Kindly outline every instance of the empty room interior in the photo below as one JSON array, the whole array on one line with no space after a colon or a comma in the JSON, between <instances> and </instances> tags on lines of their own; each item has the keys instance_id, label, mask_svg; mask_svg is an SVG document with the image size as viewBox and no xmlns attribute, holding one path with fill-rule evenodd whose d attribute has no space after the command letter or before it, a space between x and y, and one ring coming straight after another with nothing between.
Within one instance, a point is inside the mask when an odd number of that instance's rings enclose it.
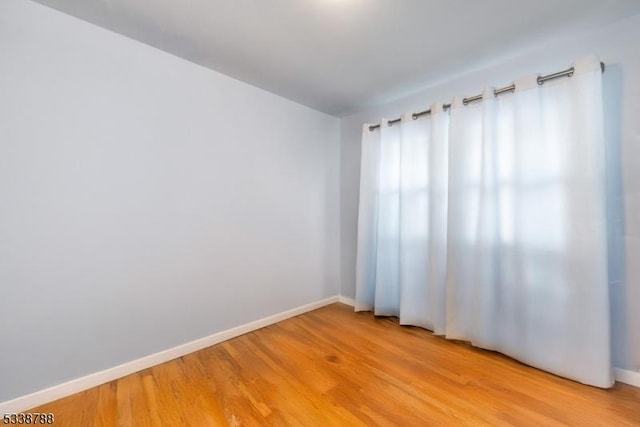
<instances>
[{"instance_id":1,"label":"empty room interior","mask_svg":"<svg viewBox=\"0 0 640 427\"><path fill-rule=\"evenodd\" d=\"M640 426L640 0L437 1L433 0L0 0L0 417L5 425L114 426L563 426Z\"/></svg>"}]
</instances>

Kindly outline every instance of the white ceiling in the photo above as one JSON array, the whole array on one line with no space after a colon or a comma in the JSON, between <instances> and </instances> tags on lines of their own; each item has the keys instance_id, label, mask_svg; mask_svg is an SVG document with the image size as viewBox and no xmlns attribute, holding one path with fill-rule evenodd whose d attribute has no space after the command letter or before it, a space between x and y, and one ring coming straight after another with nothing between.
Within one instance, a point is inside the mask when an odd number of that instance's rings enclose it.
<instances>
[{"instance_id":1,"label":"white ceiling","mask_svg":"<svg viewBox=\"0 0 640 427\"><path fill-rule=\"evenodd\" d=\"M449 73L458 72L558 35L604 25L625 16L640 13L640 0L300 0L34 0L269 91L327 113L340 116L374 104L390 100L425 87Z\"/></svg>"}]
</instances>

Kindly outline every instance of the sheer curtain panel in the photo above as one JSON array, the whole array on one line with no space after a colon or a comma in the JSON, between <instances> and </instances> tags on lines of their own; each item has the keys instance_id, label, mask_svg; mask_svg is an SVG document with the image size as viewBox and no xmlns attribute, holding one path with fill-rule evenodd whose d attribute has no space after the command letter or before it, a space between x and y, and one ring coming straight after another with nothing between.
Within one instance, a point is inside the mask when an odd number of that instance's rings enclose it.
<instances>
[{"instance_id":1,"label":"sheer curtain panel","mask_svg":"<svg viewBox=\"0 0 640 427\"><path fill-rule=\"evenodd\" d=\"M411 114L403 115L400 126L383 126L375 131L369 131L368 124L363 127L360 203L358 230L357 282L356 310L374 310L376 315L398 315L402 324L422 326L441 334L445 333L446 275L447 174L448 116L439 105L433 105L431 115L412 119Z\"/></svg>"},{"instance_id":2,"label":"sheer curtain panel","mask_svg":"<svg viewBox=\"0 0 640 427\"><path fill-rule=\"evenodd\" d=\"M597 387L612 386L609 333L609 303L607 273L602 77L599 60L588 58L575 63L573 76L539 84L535 75L516 80L514 92L495 97L493 88L485 88L481 101L464 104L464 97L455 98L447 112L434 104L431 114L413 120L410 114L403 115L401 123L371 131L366 124L363 129L360 205L358 235L356 310L374 310L376 315L397 315L401 323L425 327L449 338L464 340L480 347L500 351L533 366Z\"/></svg>"}]
</instances>

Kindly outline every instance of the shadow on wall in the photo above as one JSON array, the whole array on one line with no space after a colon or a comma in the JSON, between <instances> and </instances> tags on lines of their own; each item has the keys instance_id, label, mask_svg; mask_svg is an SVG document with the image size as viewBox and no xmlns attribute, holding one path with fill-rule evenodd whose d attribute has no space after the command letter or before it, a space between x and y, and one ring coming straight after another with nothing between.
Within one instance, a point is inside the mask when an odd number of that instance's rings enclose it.
<instances>
[{"instance_id":1,"label":"shadow on wall","mask_svg":"<svg viewBox=\"0 0 640 427\"><path fill-rule=\"evenodd\" d=\"M629 316L626 303L628 294L625 264L626 255L624 242L625 228L624 205L624 193L622 169L622 141L621 134L622 124L623 74L622 67L615 63L609 63L603 76L605 152L606 157L608 240L608 257L610 293L612 356L613 366L627 367L632 363L629 346Z\"/></svg>"}]
</instances>

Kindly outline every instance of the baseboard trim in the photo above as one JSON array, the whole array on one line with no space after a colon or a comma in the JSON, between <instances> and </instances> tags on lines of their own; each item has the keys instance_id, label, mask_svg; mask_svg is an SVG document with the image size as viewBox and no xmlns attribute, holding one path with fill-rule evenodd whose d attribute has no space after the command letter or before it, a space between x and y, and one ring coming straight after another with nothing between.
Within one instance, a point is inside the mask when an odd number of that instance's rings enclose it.
<instances>
[{"instance_id":1,"label":"baseboard trim","mask_svg":"<svg viewBox=\"0 0 640 427\"><path fill-rule=\"evenodd\" d=\"M638 387L640 388L640 372L632 371L619 368L613 368L614 376L615 381Z\"/></svg>"},{"instance_id":2,"label":"baseboard trim","mask_svg":"<svg viewBox=\"0 0 640 427\"><path fill-rule=\"evenodd\" d=\"M236 337L290 318L322 307L339 301L340 297L334 296L273 315L187 343L98 372L7 401L0 403L0 414L7 413L18 413L86 390L180 357Z\"/></svg>"},{"instance_id":3,"label":"baseboard trim","mask_svg":"<svg viewBox=\"0 0 640 427\"><path fill-rule=\"evenodd\" d=\"M340 295L338 298L338 302L354 307L355 305L355 300L352 298Z\"/></svg>"},{"instance_id":4,"label":"baseboard trim","mask_svg":"<svg viewBox=\"0 0 640 427\"><path fill-rule=\"evenodd\" d=\"M38 391L33 393L0 403L0 413L18 413L69 396L123 377L211 346L307 312L338 302L351 306L355 306L355 301L351 298L343 296L334 296L273 315L187 343L153 354L98 372ZM614 376L616 381L640 388L640 372L617 368L613 368Z\"/></svg>"}]
</instances>

